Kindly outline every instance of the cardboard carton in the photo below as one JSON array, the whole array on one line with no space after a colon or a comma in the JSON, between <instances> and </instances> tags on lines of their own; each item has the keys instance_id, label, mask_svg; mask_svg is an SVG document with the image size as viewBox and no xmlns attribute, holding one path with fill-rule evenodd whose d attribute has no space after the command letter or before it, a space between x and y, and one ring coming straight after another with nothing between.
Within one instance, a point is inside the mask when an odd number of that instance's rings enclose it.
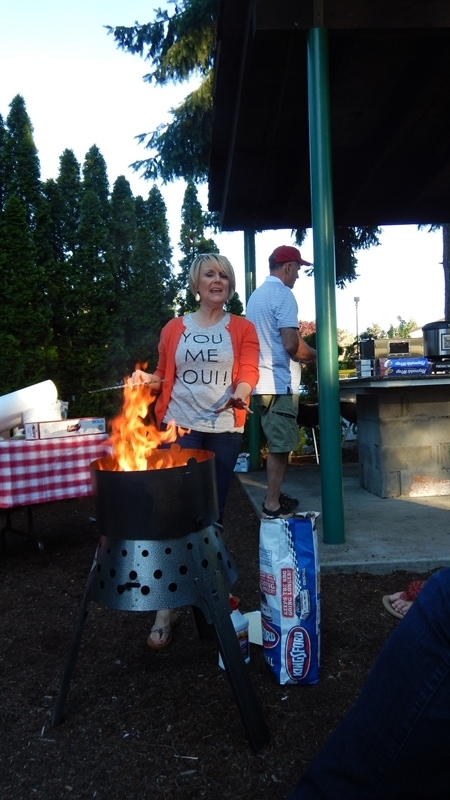
<instances>
[{"instance_id":1,"label":"cardboard carton","mask_svg":"<svg viewBox=\"0 0 450 800\"><path fill-rule=\"evenodd\" d=\"M106 422L105 418L78 418L76 419L65 419L53 421L46 421L25 423L25 437L27 440L59 438L106 433Z\"/></svg>"},{"instance_id":2,"label":"cardboard carton","mask_svg":"<svg viewBox=\"0 0 450 800\"><path fill-rule=\"evenodd\" d=\"M378 373L380 377L393 377L402 376L406 377L411 376L426 375L430 374L431 365L427 358L423 357L406 357L400 358L379 358Z\"/></svg>"},{"instance_id":3,"label":"cardboard carton","mask_svg":"<svg viewBox=\"0 0 450 800\"><path fill-rule=\"evenodd\" d=\"M249 472L250 455L249 453L239 453L234 470L234 472Z\"/></svg>"}]
</instances>

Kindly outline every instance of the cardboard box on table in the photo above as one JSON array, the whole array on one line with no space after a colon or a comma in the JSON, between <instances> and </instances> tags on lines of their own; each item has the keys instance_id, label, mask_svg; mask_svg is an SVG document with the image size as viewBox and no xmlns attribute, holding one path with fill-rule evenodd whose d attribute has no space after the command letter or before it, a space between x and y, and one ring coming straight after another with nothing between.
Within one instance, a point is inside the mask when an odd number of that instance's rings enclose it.
<instances>
[{"instance_id":1,"label":"cardboard box on table","mask_svg":"<svg viewBox=\"0 0 450 800\"><path fill-rule=\"evenodd\" d=\"M98 418L91 417L87 418L65 419L52 421L30 422L25 424L25 436L26 440L48 439L68 437L77 437L85 435L102 434L106 433L106 422L105 418Z\"/></svg>"}]
</instances>

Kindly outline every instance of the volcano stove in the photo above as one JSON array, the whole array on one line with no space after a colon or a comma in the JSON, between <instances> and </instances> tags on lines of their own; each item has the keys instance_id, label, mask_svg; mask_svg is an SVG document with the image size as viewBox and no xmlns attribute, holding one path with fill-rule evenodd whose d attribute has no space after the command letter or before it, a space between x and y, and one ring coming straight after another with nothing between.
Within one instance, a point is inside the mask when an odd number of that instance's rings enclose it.
<instances>
[{"instance_id":1,"label":"volcano stove","mask_svg":"<svg viewBox=\"0 0 450 800\"><path fill-rule=\"evenodd\" d=\"M163 468L127 472L119 471L113 457L98 459L91 464L91 475L100 539L81 604L69 656L52 719L52 725L57 726L61 722L64 704L70 685L90 601L109 608L132 611L155 611L159 608L171 608L183 605L192 605L199 636L206 636L215 631L223 660L251 746L257 752L269 742L270 735L252 685L230 617L229 592L237 577L236 567L221 535L221 527L216 522L218 514L214 454L208 451L181 450L182 466L163 467L170 462L170 450L158 450L158 458Z\"/></svg>"}]
</instances>

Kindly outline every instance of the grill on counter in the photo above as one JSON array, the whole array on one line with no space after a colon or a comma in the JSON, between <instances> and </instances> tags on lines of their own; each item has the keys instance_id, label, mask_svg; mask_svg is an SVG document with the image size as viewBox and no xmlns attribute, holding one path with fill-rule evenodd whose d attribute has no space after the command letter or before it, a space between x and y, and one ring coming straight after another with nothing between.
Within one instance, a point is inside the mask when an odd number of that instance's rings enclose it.
<instances>
[{"instance_id":1,"label":"grill on counter","mask_svg":"<svg viewBox=\"0 0 450 800\"><path fill-rule=\"evenodd\" d=\"M388 338L380 339L369 338L360 340L359 345L361 359L365 360L377 358L409 356L414 357L423 355L423 340L421 336L417 338L407 338L401 339L397 338L387 339Z\"/></svg>"},{"instance_id":2,"label":"grill on counter","mask_svg":"<svg viewBox=\"0 0 450 800\"><path fill-rule=\"evenodd\" d=\"M434 362L435 371L450 371L450 321L436 321L424 325L422 329L423 335L424 355Z\"/></svg>"}]
</instances>

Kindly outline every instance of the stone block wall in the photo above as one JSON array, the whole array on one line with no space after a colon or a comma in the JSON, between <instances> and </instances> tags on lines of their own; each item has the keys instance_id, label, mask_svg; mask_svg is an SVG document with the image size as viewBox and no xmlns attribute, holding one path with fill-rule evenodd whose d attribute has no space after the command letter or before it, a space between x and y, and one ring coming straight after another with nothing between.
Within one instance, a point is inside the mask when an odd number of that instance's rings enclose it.
<instances>
[{"instance_id":1,"label":"stone block wall","mask_svg":"<svg viewBox=\"0 0 450 800\"><path fill-rule=\"evenodd\" d=\"M358 445L361 485L368 490L381 497L407 497L432 496L450 494L450 385L429 386L387 387L380 383L380 388L367 389L365 394L357 394L358 434Z\"/></svg>"}]
</instances>

